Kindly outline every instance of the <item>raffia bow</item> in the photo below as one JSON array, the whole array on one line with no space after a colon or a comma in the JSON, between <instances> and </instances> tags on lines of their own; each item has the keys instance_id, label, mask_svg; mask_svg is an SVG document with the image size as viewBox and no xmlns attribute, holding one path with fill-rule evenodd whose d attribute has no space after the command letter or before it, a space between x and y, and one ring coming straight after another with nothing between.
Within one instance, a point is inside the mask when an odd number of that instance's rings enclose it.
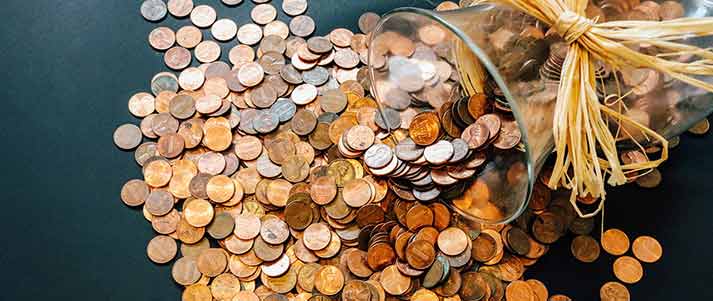
<instances>
[{"instance_id":1,"label":"raffia bow","mask_svg":"<svg viewBox=\"0 0 713 301\"><path fill-rule=\"evenodd\" d=\"M553 127L556 155L556 161L548 186L555 189L559 184L572 189L571 201L580 216L586 217L596 215L602 208L605 196L604 179L609 174L607 182L611 185L620 185L627 182L627 176L656 167L668 158L667 140L652 130L621 113L600 103L596 93L595 58L618 70L624 67L651 68L689 84L713 92L713 85L693 77L693 75L713 75L713 51L673 41L696 36L713 35L713 18L683 18L666 21L616 21L601 23L583 17L588 0L494 0L514 7L523 12L540 20L556 30L570 46L562 69L555 109ZM630 129L636 128L652 140L661 142L662 152L660 159L642 163L622 164L619 160L615 139L605 121L604 115ZM599 208L594 212L583 214L575 202L577 195L584 196L602 197ZM646 43L659 48L662 52L655 56L643 54L626 46ZM701 59L688 63L667 60L666 58L684 54L697 56ZM624 133L631 137L632 133Z\"/></svg>"}]
</instances>

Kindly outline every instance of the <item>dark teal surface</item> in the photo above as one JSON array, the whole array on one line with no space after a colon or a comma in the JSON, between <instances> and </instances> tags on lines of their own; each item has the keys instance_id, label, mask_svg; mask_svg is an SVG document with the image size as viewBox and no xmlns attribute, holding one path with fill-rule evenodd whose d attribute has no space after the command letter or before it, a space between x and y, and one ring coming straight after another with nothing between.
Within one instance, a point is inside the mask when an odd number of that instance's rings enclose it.
<instances>
[{"instance_id":1,"label":"dark teal surface","mask_svg":"<svg viewBox=\"0 0 713 301\"><path fill-rule=\"evenodd\" d=\"M118 124L137 121L127 112L127 100L133 93L148 90L151 76L165 69L161 54L150 49L146 36L156 25L143 20L139 13L140 1L110 0L21 1L5 0L0 9L2 53L0 63L1 157L0 194L0 300L180 300L180 290L170 278L170 265L158 266L150 263L145 254L145 246L154 233L139 211L125 207L118 198L121 186L126 180L141 175L131 153L117 150L112 143L112 132ZM671 153L671 160L661 169L665 179L659 189L645 190L632 186L611 190L606 213L606 225L623 229L633 237L645 234L657 237L664 246L664 258L656 264L644 264L645 275L640 283L629 286L634 300L713 300L713 225L712 136L698 137L683 135L682 145ZM570 236L559 241L525 276L543 280L552 293L564 293L578 300L597 300L600 284L614 279L611 268L614 257L605 254L594 264L577 263L569 251ZM309 14L317 21L319 35L336 26L354 29L359 15L367 10L383 13L395 7L409 5L430 7L426 1L310 0ZM242 24L249 20L248 11L254 4L248 0L236 8L228 8L214 0L195 3L212 3L219 8L219 17L230 17ZM161 23L175 28L189 21L169 18Z\"/></svg>"}]
</instances>

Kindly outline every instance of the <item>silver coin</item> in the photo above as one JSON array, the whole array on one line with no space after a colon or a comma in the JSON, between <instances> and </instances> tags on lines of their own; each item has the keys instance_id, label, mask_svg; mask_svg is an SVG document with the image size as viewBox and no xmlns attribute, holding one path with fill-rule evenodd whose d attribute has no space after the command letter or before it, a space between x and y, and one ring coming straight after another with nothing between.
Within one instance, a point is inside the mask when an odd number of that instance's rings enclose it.
<instances>
[{"instance_id":1,"label":"silver coin","mask_svg":"<svg viewBox=\"0 0 713 301\"><path fill-rule=\"evenodd\" d=\"M290 64L286 65L284 65L280 71L280 75L282 79L289 83L293 85L298 85L303 83L303 81L302 74Z\"/></svg>"},{"instance_id":2,"label":"silver coin","mask_svg":"<svg viewBox=\"0 0 713 301\"><path fill-rule=\"evenodd\" d=\"M115 144L120 148L126 150L132 149L137 147L141 143L142 139L142 133L139 127L133 124L123 124L116 129L113 136Z\"/></svg>"},{"instance_id":3,"label":"silver coin","mask_svg":"<svg viewBox=\"0 0 713 301\"><path fill-rule=\"evenodd\" d=\"M401 124L401 120L400 113L394 109L388 108L384 108L386 109L381 110L381 114L376 114L375 122L377 126L383 129L388 130L395 130L399 128Z\"/></svg>"},{"instance_id":4,"label":"silver coin","mask_svg":"<svg viewBox=\"0 0 713 301\"><path fill-rule=\"evenodd\" d=\"M393 160L393 152L390 147L384 144L373 144L364 154L364 161L367 166L371 168L383 168Z\"/></svg>"},{"instance_id":5,"label":"silver coin","mask_svg":"<svg viewBox=\"0 0 713 301\"><path fill-rule=\"evenodd\" d=\"M253 126L256 131L264 134L269 133L273 131L278 127L280 122L278 117L276 114L272 114L269 110L261 110L257 112L257 113L253 122Z\"/></svg>"},{"instance_id":6,"label":"silver coin","mask_svg":"<svg viewBox=\"0 0 713 301\"><path fill-rule=\"evenodd\" d=\"M418 145L410 138L405 138L398 143L395 148L395 153L398 158L405 161L412 161L416 160L422 156L424 151L424 148Z\"/></svg>"},{"instance_id":7,"label":"silver coin","mask_svg":"<svg viewBox=\"0 0 713 301\"><path fill-rule=\"evenodd\" d=\"M323 123L331 123L340 117L339 116L339 115L335 113L329 112L324 112L317 118L318 122Z\"/></svg>"},{"instance_id":8,"label":"silver coin","mask_svg":"<svg viewBox=\"0 0 713 301\"><path fill-rule=\"evenodd\" d=\"M466 158L469 153L469 148L468 143L464 140L460 138L457 138L451 141L454 150L453 155L449 160L449 163L456 163Z\"/></svg>"},{"instance_id":9,"label":"silver coin","mask_svg":"<svg viewBox=\"0 0 713 301\"><path fill-rule=\"evenodd\" d=\"M307 10L307 6L308 6L307 0L284 0L282 4L282 10L288 15L292 16L296 16L302 14Z\"/></svg>"},{"instance_id":10,"label":"silver coin","mask_svg":"<svg viewBox=\"0 0 713 301\"><path fill-rule=\"evenodd\" d=\"M174 93L178 93L179 85L176 77L171 74L160 74L152 79L151 84L151 88L153 95L157 95L161 92L165 91L169 91Z\"/></svg>"},{"instance_id":11,"label":"silver coin","mask_svg":"<svg viewBox=\"0 0 713 301\"><path fill-rule=\"evenodd\" d=\"M302 73L302 77L305 83L311 84L315 86L320 86L326 83L329 79L329 72L325 67L318 66L313 69L306 71Z\"/></svg>"},{"instance_id":12,"label":"silver coin","mask_svg":"<svg viewBox=\"0 0 713 301\"><path fill-rule=\"evenodd\" d=\"M268 178L274 178L280 175L282 171L282 167L274 163L270 160L267 152L263 151L257 159L256 168L258 173L262 176Z\"/></svg>"},{"instance_id":13,"label":"silver coin","mask_svg":"<svg viewBox=\"0 0 713 301\"><path fill-rule=\"evenodd\" d=\"M422 201L426 202L434 200L440 195L440 190L436 187L426 191L419 191L415 189L412 192L414 197L419 200Z\"/></svg>"},{"instance_id":14,"label":"silver coin","mask_svg":"<svg viewBox=\"0 0 713 301\"><path fill-rule=\"evenodd\" d=\"M434 164L439 165L447 163L449 159L453 156L454 152L454 147L449 141L441 140L434 144L427 146L424 151L424 156L426 160L430 163Z\"/></svg>"},{"instance_id":15,"label":"silver coin","mask_svg":"<svg viewBox=\"0 0 713 301\"><path fill-rule=\"evenodd\" d=\"M244 1L242 0L221 0L223 4L230 6L234 6L242 3Z\"/></svg>"},{"instance_id":16,"label":"silver coin","mask_svg":"<svg viewBox=\"0 0 713 301\"><path fill-rule=\"evenodd\" d=\"M158 21L162 19L166 16L168 10L166 5L163 1L159 0L145 0L142 4L140 8L141 15L147 20L154 22Z\"/></svg>"},{"instance_id":17,"label":"silver coin","mask_svg":"<svg viewBox=\"0 0 713 301\"><path fill-rule=\"evenodd\" d=\"M309 51L310 51L317 54L324 54L332 50L333 49L333 45L329 38L325 37L312 37L307 40L307 44Z\"/></svg>"},{"instance_id":18,"label":"silver coin","mask_svg":"<svg viewBox=\"0 0 713 301\"><path fill-rule=\"evenodd\" d=\"M254 109L245 109L241 111L241 118L239 126L239 129L244 133L253 135L257 134L257 132L254 127L253 124L253 120L254 120L256 116L258 111Z\"/></svg>"},{"instance_id":19,"label":"silver coin","mask_svg":"<svg viewBox=\"0 0 713 301\"><path fill-rule=\"evenodd\" d=\"M280 98L274 103L270 109L270 113L277 115L280 122L284 122L289 121L293 117L296 112L297 106L288 98Z\"/></svg>"},{"instance_id":20,"label":"silver coin","mask_svg":"<svg viewBox=\"0 0 713 301\"><path fill-rule=\"evenodd\" d=\"M301 15L296 17L291 20L289 26L290 30L295 36L302 37L306 37L310 35L314 32L315 28L315 22L310 16Z\"/></svg>"}]
</instances>

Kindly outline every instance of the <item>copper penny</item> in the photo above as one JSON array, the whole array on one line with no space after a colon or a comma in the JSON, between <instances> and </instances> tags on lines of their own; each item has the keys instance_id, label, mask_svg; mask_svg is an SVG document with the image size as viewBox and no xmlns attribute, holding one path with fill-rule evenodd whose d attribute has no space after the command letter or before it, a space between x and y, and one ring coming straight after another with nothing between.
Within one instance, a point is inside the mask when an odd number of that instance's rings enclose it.
<instances>
[{"instance_id":1,"label":"copper penny","mask_svg":"<svg viewBox=\"0 0 713 301\"><path fill-rule=\"evenodd\" d=\"M583 262L594 262L599 256L600 252L600 248L598 243L595 239L590 236L586 235L581 235L574 238L571 245L571 251L575 258Z\"/></svg>"},{"instance_id":2,"label":"copper penny","mask_svg":"<svg viewBox=\"0 0 713 301\"><path fill-rule=\"evenodd\" d=\"M658 241L654 238L649 236L640 236L635 239L632 244L632 251L635 257L641 261L648 263L652 263L658 261L661 257L663 252L662 247Z\"/></svg>"},{"instance_id":3,"label":"copper penny","mask_svg":"<svg viewBox=\"0 0 713 301\"><path fill-rule=\"evenodd\" d=\"M411 286L411 278L404 275L399 271L396 265L391 265L383 269L381 276L379 281L385 291L390 294L396 296L404 294Z\"/></svg>"},{"instance_id":4,"label":"copper penny","mask_svg":"<svg viewBox=\"0 0 713 301\"><path fill-rule=\"evenodd\" d=\"M181 70L189 66L191 62L192 56L189 50L180 46L174 46L166 51L164 55L164 61L167 66L172 69L177 70Z\"/></svg>"},{"instance_id":5,"label":"copper penny","mask_svg":"<svg viewBox=\"0 0 713 301\"><path fill-rule=\"evenodd\" d=\"M147 248L147 252L149 259L155 263L159 264L163 264L168 262L172 260L175 256L177 252L177 245L174 239L169 236L164 235L160 235L153 238L148 244Z\"/></svg>"},{"instance_id":6,"label":"copper penny","mask_svg":"<svg viewBox=\"0 0 713 301\"><path fill-rule=\"evenodd\" d=\"M176 41L176 36L174 32L170 28L166 27L158 27L152 31L149 35L149 43L154 49L159 50L166 50L173 46Z\"/></svg>"},{"instance_id":7,"label":"copper penny","mask_svg":"<svg viewBox=\"0 0 713 301\"><path fill-rule=\"evenodd\" d=\"M622 284L617 282L608 282L603 285L600 289L600 299L603 301L630 301L630 294L627 288Z\"/></svg>"},{"instance_id":8,"label":"copper penny","mask_svg":"<svg viewBox=\"0 0 713 301\"><path fill-rule=\"evenodd\" d=\"M205 275L209 277L214 277L221 274L227 268L228 260L223 250L219 248L210 248L202 251L197 258L197 266L199 271Z\"/></svg>"},{"instance_id":9,"label":"copper penny","mask_svg":"<svg viewBox=\"0 0 713 301\"><path fill-rule=\"evenodd\" d=\"M115 131L113 137L115 145L122 149L127 150L135 148L141 144L142 136L141 129L137 126L132 124L125 124L118 127Z\"/></svg>"},{"instance_id":10,"label":"copper penny","mask_svg":"<svg viewBox=\"0 0 713 301\"><path fill-rule=\"evenodd\" d=\"M444 254L454 256L459 254L466 250L468 243L468 238L465 232L459 228L455 227L450 227L440 232L437 239L438 247Z\"/></svg>"},{"instance_id":11,"label":"copper penny","mask_svg":"<svg viewBox=\"0 0 713 301\"><path fill-rule=\"evenodd\" d=\"M193 9L194 5L192 0L169 0L167 4L167 8L169 13L174 16L178 18L186 17L190 14Z\"/></svg>"},{"instance_id":12,"label":"copper penny","mask_svg":"<svg viewBox=\"0 0 713 301\"><path fill-rule=\"evenodd\" d=\"M305 247L313 251L325 249L329 244L331 240L331 234L328 226L322 223L313 224L306 228L303 234L303 240Z\"/></svg>"},{"instance_id":13,"label":"copper penny","mask_svg":"<svg viewBox=\"0 0 713 301\"><path fill-rule=\"evenodd\" d=\"M176 43L182 47L189 49L196 47L202 40L202 32L197 27L188 25L190 26L185 26L180 28L176 33Z\"/></svg>"},{"instance_id":14,"label":"copper penny","mask_svg":"<svg viewBox=\"0 0 713 301\"><path fill-rule=\"evenodd\" d=\"M612 255L622 255L628 251L629 247L629 239L627 235L622 231L618 229L609 229L602 234L601 241L602 248L608 253Z\"/></svg>"},{"instance_id":15,"label":"copper penny","mask_svg":"<svg viewBox=\"0 0 713 301\"><path fill-rule=\"evenodd\" d=\"M622 256L615 260L613 267L614 273L616 277L620 280L625 283L632 284L638 282L643 276L643 269L639 261L632 257L628 256Z\"/></svg>"},{"instance_id":16,"label":"copper penny","mask_svg":"<svg viewBox=\"0 0 713 301\"><path fill-rule=\"evenodd\" d=\"M211 26L216 20L217 14L215 10L211 6L207 5L200 5L195 7L194 7L190 15L191 22L196 26L201 28L205 28Z\"/></svg>"},{"instance_id":17,"label":"copper penny","mask_svg":"<svg viewBox=\"0 0 713 301\"><path fill-rule=\"evenodd\" d=\"M235 227L234 232L237 237L241 239L246 240L252 239L256 237L260 234L261 226L261 221L255 214L245 212L235 217Z\"/></svg>"},{"instance_id":18,"label":"copper penny","mask_svg":"<svg viewBox=\"0 0 713 301\"><path fill-rule=\"evenodd\" d=\"M341 291L345 281L344 276L341 270L335 266L331 265L325 265L317 270L314 276L314 288L319 292L323 294L328 296L335 295Z\"/></svg>"}]
</instances>

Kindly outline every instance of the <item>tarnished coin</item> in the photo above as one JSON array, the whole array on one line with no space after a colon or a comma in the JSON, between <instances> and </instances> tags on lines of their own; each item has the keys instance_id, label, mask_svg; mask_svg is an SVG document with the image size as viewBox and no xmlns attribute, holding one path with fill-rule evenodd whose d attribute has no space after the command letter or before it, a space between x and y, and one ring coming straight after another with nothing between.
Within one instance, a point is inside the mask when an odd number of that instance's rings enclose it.
<instances>
[{"instance_id":1,"label":"tarnished coin","mask_svg":"<svg viewBox=\"0 0 713 301\"><path fill-rule=\"evenodd\" d=\"M379 21L381 17L377 14L372 12L367 12L363 14L359 18L358 22L358 26L361 32L365 34L371 33Z\"/></svg>"},{"instance_id":2,"label":"tarnished coin","mask_svg":"<svg viewBox=\"0 0 713 301\"><path fill-rule=\"evenodd\" d=\"M586 235L581 235L574 238L571 245L571 251L575 258L583 262L589 263L595 261L599 256L600 252L600 248L598 243L595 239L590 236Z\"/></svg>"},{"instance_id":3,"label":"tarnished coin","mask_svg":"<svg viewBox=\"0 0 713 301\"><path fill-rule=\"evenodd\" d=\"M142 134L141 130L138 126L131 124L125 124L118 127L115 131L113 137L115 145L122 149L129 150L135 148L141 144L142 138Z\"/></svg>"},{"instance_id":4,"label":"tarnished coin","mask_svg":"<svg viewBox=\"0 0 713 301\"><path fill-rule=\"evenodd\" d=\"M162 19L167 15L168 9L165 2L160 0L145 0L141 5L140 10L141 14L146 20L154 22L158 21Z\"/></svg>"}]
</instances>

